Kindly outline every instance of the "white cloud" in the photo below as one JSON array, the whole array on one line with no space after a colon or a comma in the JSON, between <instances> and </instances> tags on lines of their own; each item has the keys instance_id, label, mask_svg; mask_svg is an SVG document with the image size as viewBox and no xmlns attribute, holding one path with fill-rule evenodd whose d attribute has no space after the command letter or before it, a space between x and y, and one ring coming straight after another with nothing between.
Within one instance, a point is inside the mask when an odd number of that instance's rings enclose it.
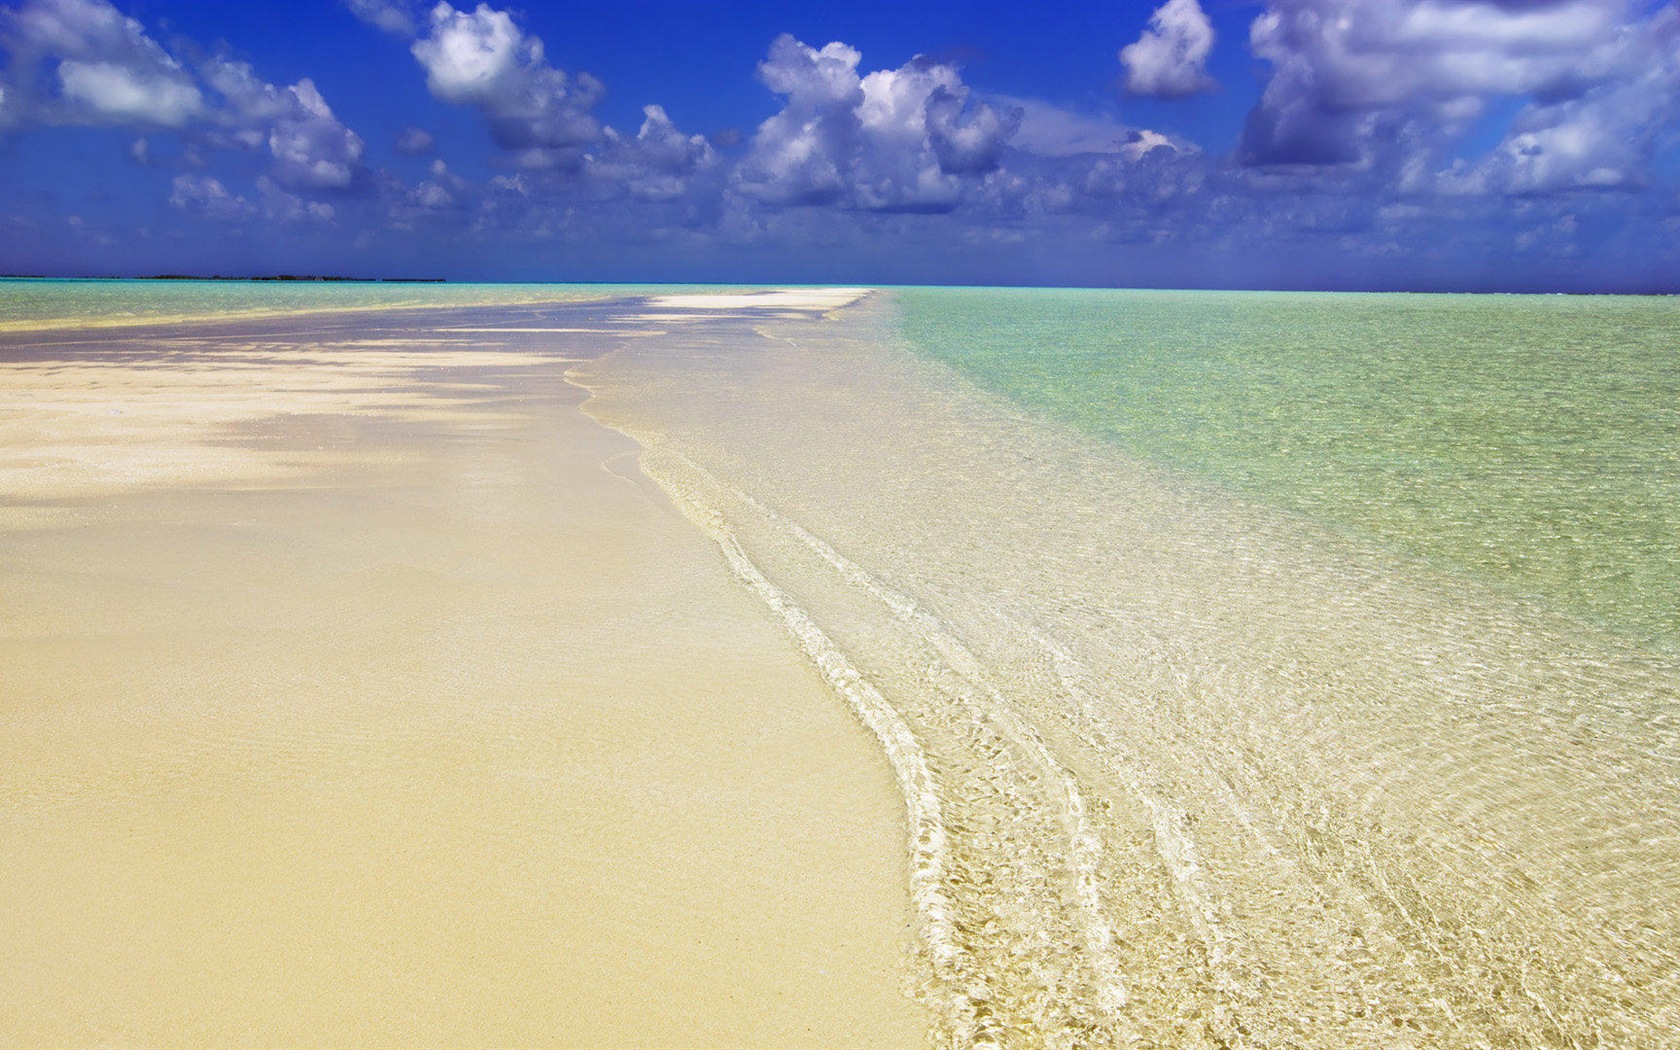
<instances>
[{"instance_id":1,"label":"white cloud","mask_svg":"<svg viewBox=\"0 0 1680 1050\"><path fill-rule=\"evenodd\" d=\"M1512 193L1531 194L1586 189L1637 189L1647 185L1657 136L1680 120L1680 53L1652 48L1641 58L1639 74L1628 79L1596 86L1580 96L1548 105L1530 105L1519 115L1511 131L1478 170L1484 181ZM1680 20L1671 13L1667 20L1670 38L1680 37Z\"/></svg>"},{"instance_id":2,"label":"white cloud","mask_svg":"<svg viewBox=\"0 0 1680 1050\"><path fill-rule=\"evenodd\" d=\"M574 77L547 64L541 39L523 34L509 14L482 3L472 12L457 10L445 1L432 8L428 35L413 43L411 52L426 72L429 91L440 100L479 108L497 145L512 151L538 151L538 157L560 161L565 156L550 154L595 142L601 131L591 112L604 93L603 85L585 72Z\"/></svg>"},{"instance_id":3,"label":"white cloud","mask_svg":"<svg viewBox=\"0 0 1680 1050\"><path fill-rule=\"evenodd\" d=\"M447 227L459 223L467 212L469 183L449 170L447 163L438 157L429 164L429 177L410 189L396 193L389 201L389 222L394 227L407 230L423 227Z\"/></svg>"},{"instance_id":4,"label":"white cloud","mask_svg":"<svg viewBox=\"0 0 1680 1050\"><path fill-rule=\"evenodd\" d=\"M168 202L175 208L199 213L209 218L224 221L241 221L254 215L257 209L242 196L235 196L216 178L205 176L179 175L173 181L173 192Z\"/></svg>"},{"instance_id":5,"label":"white cloud","mask_svg":"<svg viewBox=\"0 0 1680 1050\"><path fill-rule=\"evenodd\" d=\"M338 120L309 78L283 89L259 78L249 64L211 55L195 62L196 75L149 37L141 25L104 0L30 0L16 9L0 9L0 28L15 69L24 70L23 82L40 86L56 82L57 92L33 97L30 118L46 123L108 124L179 131L186 145L183 160L200 156L198 146L269 151L273 179L300 189L341 190L350 187L362 172L363 141ZM225 215L228 205L208 186L175 187L180 201L220 201L214 208ZM143 164L150 160L151 143L143 138L130 151Z\"/></svg>"},{"instance_id":6,"label":"white cloud","mask_svg":"<svg viewBox=\"0 0 1680 1050\"><path fill-rule=\"evenodd\" d=\"M349 188L363 171L364 141L338 120L309 77L284 89L259 78L248 63L213 57L201 65L206 81L223 99L213 116L233 144L252 150L266 148L273 159L272 175L279 181L298 189L341 190Z\"/></svg>"},{"instance_id":7,"label":"white cloud","mask_svg":"<svg viewBox=\"0 0 1680 1050\"><path fill-rule=\"evenodd\" d=\"M644 106L644 120L635 137L628 137L609 127L605 129L603 147L589 158L589 172L599 182L623 188L630 196L649 201L669 201L678 199L686 193L694 175L715 165L718 156L704 136L683 134L659 105Z\"/></svg>"},{"instance_id":8,"label":"white cloud","mask_svg":"<svg viewBox=\"0 0 1680 1050\"><path fill-rule=\"evenodd\" d=\"M430 91L441 99L458 103L478 103L495 97L500 85L517 75L522 67L542 63L541 41L527 41L507 13L482 4L470 15L441 2L432 13L432 30L430 36L413 44L412 53L426 70Z\"/></svg>"},{"instance_id":9,"label":"white cloud","mask_svg":"<svg viewBox=\"0 0 1680 1050\"><path fill-rule=\"evenodd\" d=\"M102 0L31 0L14 9L0 9L0 36L10 54L13 85L33 85L37 70L50 70L57 92L15 99L31 111L26 115L43 122L62 124L147 124L178 128L201 114L203 99L189 72L145 33L141 25Z\"/></svg>"},{"instance_id":10,"label":"white cloud","mask_svg":"<svg viewBox=\"0 0 1680 1050\"><path fill-rule=\"evenodd\" d=\"M334 221L336 213L332 205L319 201L308 200L285 189L269 177L258 177L257 186L263 197L263 213L272 221L290 224L314 223L319 224L329 224Z\"/></svg>"},{"instance_id":11,"label":"white cloud","mask_svg":"<svg viewBox=\"0 0 1680 1050\"><path fill-rule=\"evenodd\" d=\"M175 127L182 126L201 112L203 103L199 89L177 71L136 68L111 62L89 62L65 60L59 66L57 73L64 98L80 105L94 118L117 123L147 123Z\"/></svg>"},{"instance_id":12,"label":"white cloud","mask_svg":"<svg viewBox=\"0 0 1680 1050\"><path fill-rule=\"evenodd\" d=\"M859 77L860 52L838 41L816 50L786 34L776 40L758 70L765 85L786 98L783 110L759 125L736 179L736 187L754 198L778 204L848 203L869 210L933 211L954 208L962 198L965 177L982 175L996 168L1004 146L1019 121L1019 113L972 99L954 67L918 57L897 70L881 70Z\"/></svg>"},{"instance_id":13,"label":"white cloud","mask_svg":"<svg viewBox=\"0 0 1680 1050\"><path fill-rule=\"evenodd\" d=\"M839 42L829 43L818 51L785 34L773 42L768 56L759 66L759 77L772 91L788 98L783 110L762 123L753 137L749 154L739 173L742 186L754 196L783 203L825 203L840 199L848 187L843 167L857 134L856 108L864 100L856 69L862 54Z\"/></svg>"},{"instance_id":14,"label":"white cloud","mask_svg":"<svg viewBox=\"0 0 1680 1050\"><path fill-rule=\"evenodd\" d=\"M1165 149L1171 152L1179 152L1178 147L1165 135L1146 129L1140 129L1132 139L1122 146L1120 152L1129 158L1136 160L1157 149Z\"/></svg>"},{"instance_id":15,"label":"white cloud","mask_svg":"<svg viewBox=\"0 0 1680 1050\"><path fill-rule=\"evenodd\" d=\"M422 155L432 152L435 148L435 140L431 134L417 127L409 126L403 128L398 134L395 145L398 152L410 155Z\"/></svg>"},{"instance_id":16,"label":"white cloud","mask_svg":"<svg viewBox=\"0 0 1680 1050\"><path fill-rule=\"evenodd\" d=\"M1103 116L1080 113L1039 100L1015 98L1001 99L1020 113L1019 127L1009 143L1017 148L1041 157L1062 158L1086 154L1111 154L1136 156L1160 146L1166 146L1177 152L1190 152L1194 147L1151 130L1137 127Z\"/></svg>"},{"instance_id":17,"label":"white cloud","mask_svg":"<svg viewBox=\"0 0 1680 1050\"><path fill-rule=\"evenodd\" d=\"M202 64L201 71L208 85L223 98L216 115L221 124L238 127L262 126L273 122L292 108L283 90L257 76L250 64L214 56Z\"/></svg>"},{"instance_id":18,"label":"white cloud","mask_svg":"<svg viewBox=\"0 0 1680 1050\"><path fill-rule=\"evenodd\" d=\"M1251 111L1239 149L1240 158L1249 164L1372 164L1383 150L1403 141L1412 152L1434 150L1465 132L1495 98L1528 97L1541 109L1640 78L1649 64L1660 24L1673 18L1672 5L1651 16L1646 5L1629 0L1560 0L1529 4L1479 0L1274 0L1251 26L1250 41L1255 55L1275 67L1259 104ZM1573 147L1561 137L1554 143L1529 142L1559 157Z\"/></svg>"},{"instance_id":19,"label":"white cloud","mask_svg":"<svg viewBox=\"0 0 1680 1050\"><path fill-rule=\"evenodd\" d=\"M1212 90L1216 86L1206 70L1206 63L1214 45L1216 35L1211 23L1196 0L1167 0L1151 17L1147 28L1137 41L1119 50L1119 59L1127 70L1125 85L1127 90L1135 94L1174 98Z\"/></svg>"},{"instance_id":20,"label":"white cloud","mask_svg":"<svg viewBox=\"0 0 1680 1050\"><path fill-rule=\"evenodd\" d=\"M412 39L417 32L411 5L393 0L344 0L347 7L355 16L365 22L393 35Z\"/></svg>"},{"instance_id":21,"label":"white cloud","mask_svg":"<svg viewBox=\"0 0 1680 1050\"><path fill-rule=\"evenodd\" d=\"M965 105L966 89L958 82L950 86L940 85L929 94L925 106L928 137L942 170L955 174L983 174L998 168L1004 147L1019 126L1019 111L983 103Z\"/></svg>"},{"instance_id":22,"label":"white cloud","mask_svg":"<svg viewBox=\"0 0 1680 1050\"><path fill-rule=\"evenodd\" d=\"M311 81L306 78L284 91L290 102L289 109L272 123L267 142L275 161L274 174L279 180L292 185L326 189L344 189L350 186L360 168L364 145L360 137L339 123Z\"/></svg>"}]
</instances>

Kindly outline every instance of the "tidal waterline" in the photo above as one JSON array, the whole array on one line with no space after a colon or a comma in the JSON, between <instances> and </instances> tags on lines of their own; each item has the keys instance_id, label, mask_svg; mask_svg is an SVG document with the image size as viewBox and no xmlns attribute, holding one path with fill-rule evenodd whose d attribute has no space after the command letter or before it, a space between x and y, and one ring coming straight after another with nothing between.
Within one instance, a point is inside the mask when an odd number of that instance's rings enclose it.
<instances>
[{"instance_id":1,"label":"tidal waterline","mask_svg":"<svg viewBox=\"0 0 1680 1050\"><path fill-rule=\"evenodd\" d=\"M1518 593L1505 581L1206 481L1071 426L1042 402L1001 400L927 354L928 297L992 296L1024 314L1042 293L899 292L833 313L827 321L722 316L577 366L574 374L597 395L585 408L645 446L642 462L872 730L895 767L911 824L912 891L924 950L911 976L936 1017L935 1043L958 1046L1665 1046L1680 1023L1680 672L1667 649ZM1079 377L1049 376L1045 387L1066 398ZM948 328L972 335L975 315L957 314ZM1029 338L1012 352L1046 352Z\"/></svg>"},{"instance_id":2,"label":"tidal waterline","mask_svg":"<svg viewBox=\"0 0 1680 1050\"><path fill-rule=\"evenodd\" d=\"M485 306L516 306L545 303L597 301L648 292L647 286L597 284L589 285L336 281L159 280L0 278L0 332L166 325L197 322L225 322L231 319L282 318L311 314Z\"/></svg>"}]
</instances>

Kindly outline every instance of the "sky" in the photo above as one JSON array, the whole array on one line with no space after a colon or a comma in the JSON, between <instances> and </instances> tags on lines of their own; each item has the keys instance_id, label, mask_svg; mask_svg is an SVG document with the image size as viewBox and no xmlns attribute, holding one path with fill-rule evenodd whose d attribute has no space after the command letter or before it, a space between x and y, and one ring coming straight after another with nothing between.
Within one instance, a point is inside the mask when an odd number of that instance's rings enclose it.
<instances>
[{"instance_id":1,"label":"sky","mask_svg":"<svg viewBox=\"0 0 1680 1050\"><path fill-rule=\"evenodd\" d=\"M1680 292L1680 0L1198 0L1006 3L995 0L853 0L847 3L493 0L0 0L0 274L95 275L293 273L505 281L653 281L1495 291Z\"/></svg>"}]
</instances>

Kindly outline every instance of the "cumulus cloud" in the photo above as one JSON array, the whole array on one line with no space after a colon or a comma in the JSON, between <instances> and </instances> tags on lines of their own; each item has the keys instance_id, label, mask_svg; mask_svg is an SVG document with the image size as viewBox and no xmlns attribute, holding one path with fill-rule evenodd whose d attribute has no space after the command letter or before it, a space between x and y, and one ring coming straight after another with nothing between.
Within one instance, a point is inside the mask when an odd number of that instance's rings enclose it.
<instances>
[{"instance_id":1,"label":"cumulus cloud","mask_svg":"<svg viewBox=\"0 0 1680 1050\"><path fill-rule=\"evenodd\" d=\"M988 173L999 167L1003 149L1020 122L1020 113L983 103L965 107L964 97L966 92L959 83L953 86L937 85L929 94L925 104L924 119L928 137L942 170L950 174L975 175Z\"/></svg>"},{"instance_id":2,"label":"cumulus cloud","mask_svg":"<svg viewBox=\"0 0 1680 1050\"><path fill-rule=\"evenodd\" d=\"M435 234L450 235L467 228L475 213L480 223L496 194L495 187L477 187L452 171L442 158L434 158L428 166L428 176L412 187L407 189L393 179L388 183L386 227L406 231L429 230ZM514 230L520 229L516 219L508 224Z\"/></svg>"},{"instance_id":3,"label":"cumulus cloud","mask_svg":"<svg viewBox=\"0 0 1680 1050\"><path fill-rule=\"evenodd\" d=\"M1020 111L972 99L954 67L919 57L900 68L858 75L861 53L838 41L817 50L786 34L776 40L759 68L760 79L774 92L785 97L784 109L759 125L735 180L737 188L755 199L778 204L845 204L873 211L940 211L954 208L962 198L965 179L996 170L1006 143L1020 122Z\"/></svg>"},{"instance_id":4,"label":"cumulus cloud","mask_svg":"<svg viewBox=\"0 0 1680 1050\"><path fill-rule=\"evenodd\" d=\"M267 151L271 158L270 175L280 183L311 190L344 190L362 174L363 140L337 120L311 79L281 89L257 76L249 64L211 55L188 67L146 34L143 27L104 0L30 0L16 9L0 9L0 28L13 62L9 74L29 92L28 119L45 123L113 125L179 132L188 145L182 156L196 156L199 146ZM178 199L198 203L198 210L226 215L229 205L209 187L195 184L196 188L175 187ZM152 161L151 143L142 136L130 152L141 164Z\"/></svg>"},{"instance_id":5,"label":"cumulus cloud","mask_svg":"<svg viewBox=\"0 0 1680 1050\"><path fill-rule=\"evenodd\" d=\"M344 191L364 172L363 159L365 145L362 139L338 120L309 77L283 89L258 77L248 63L213 57L202 65L206 81L222 98L213 118L221 134L232 142L253 149L266 148L273 161L271 171L274 178L295 188Z\"/></svg>"},{"instance_id":6,"label":"cumulus cloud","mask_svg":"<svg viewBox=\"0 0 1680 1050\"><path fill-rule=\"evenodd\" d=\"M1179 98L1211 90L1216 86L1206 70L1206 63L1215 42L1215 32L1210 21L1196 0L1168 0L1151 15L1147 28L1137 41L1119 50L1119 59L1126 68L1125 88L1130 93L1168 98Z\"/></svg>"},{"instance_id":7,"label":"cumulus cloud","mask_svg":"<svg viewBox=\"0 0 1680 1050\"><path fill-rule=\"evenodd\" d=\"M1247 165L1378 165L1385 151L1409 154L1392 158L1415 187L1443 145L1463 135L1496 99L1528 99L1528 106L1490 167L1456 174L1457 186L1535 190L1633 181L1642 150L1616 141L1635 124L1648 129L1655 110L1672 104L1674 93L1673 7L1655 11L1632 0L1553 0L1519 4L1500 0L1274 0L1251 26L1251 48L1274 68L1259 104L1250 113L1236 153Z\"/></svg>"},{"instance_id":8,"label":"cumulus cloud","mask_svg":"<svg viewBox=\"0 0 1680 1050\"><path fill-rule=\"evenodd\" d=\"M270 221L286 224L330 224L335 220L336 212L333 206L325 202L306 199L285 189L268 176L261 176L256 182L263 199L262 211Z\"/></svg>"},{"instance_id":9,"label":"cumulus cloud","mask_svg":"<svg viewBox=\"0 0 1680 1050\"><path fill-rule=\"evenodd\" d=\"M257 209L242 196L238 196L229 191L220 180L207 176L184 175L174 177L170 205L181 210L195 212L218 221L242 221L254 215Z\"/></svg>"},{"instance_id":10,"label":"cumulus cloud","mask_svg":"<svg viewBox=\"0 0 1680 1050\"><path fill-rule=\"evenodd\" d=\"M650 201L672 201L684 196L694 175L715 165L718 156L704 135L683 135L660 105L644 106L644 120L634 138L609 127L605 129L603 147L589 158L591 175L601 183L620 187L631 196Z\"/></svg>"},{"instance_id":11,"label":"cumulus cloud","mask_svg":"<svg viewBox=\"0 0 1680 1050\"><path fill-rule=\"evenodd\" d=\"M1412 284L1437 281L1435 262L1483 243L1494 261L1598 252L1625 243L1664 261L1675 258L1672 159L1680 140L1680 10L1671 0L1263 0L1249 42L1270 72L1238 142L1205 143L1042 100L982 95L952 63L919 57L896 68L870 70L856 47L777 38L757 68L766 103L750 133L689 134L679 127L681 96L642 107L639 124L610 128L595 117L605 88L586 74L564 72L518 14L480 1L343 0L350 11L400 40L416 63L411 88L482 116L501 169L489 180L464 180L439 159L432 135L412 126L381 143L427 171L416 181L370 167L367 146L335 113L313 79L276 84L230 53L155 41L107 0L0 0L0 124L111 126L109 157L147 184L169 176L137 171L126 158L178 175L164 192L185 230L264 222L277 242L406 245L442 252L478 243L520 243L532 268L552 260L689 258L722 276L731 253L751 243L756 258L791 260L811 280L832 279L834 259L859 280L950 278L1276 283L1277 246L1312 260L1329 283L1348 280L1348 258L1418 261L1400 273ZM1149 26L1121 54L1128 92L1169 98L1208 89L1213 32L1200 0L1152 0Z\"/></svg>"},{"instance_id":12,"label":"cumulus cloud","mask_svg":"<svg viewBox=\"0 0 1680 1050\"><path fill-rule=\"evenodd\" d=\"M1520 113L1506 137L1477 173L1482 179L1516 195L1578 190L1631 190L1647 186L1659 138L1680 123L1680 9L1665 7L1609 54L1617 70L1573 97L1533 102Z\"/></svg>"},{"instance_id":13,"label":"cumulus cloud","mask_svg":"<svg viewBox=\"0 0 1680 1050\"><path fill-rule=\"evenodd\" d=\"M469 13L442 1L431 12L427 35L413 43L411 52L425 70L429 91L443 101L475 107L482 113L495 143L504 149L521 152L532 162L567 160L567 151L596 141L601 130L591 111L604 94L603 84L585 72L572 76L547 64L542 40L523 33L509 14L482 3Z\"/></svg>"},{"instance_id":14,"label":"cumulus cloud","mask_svg":"<svg viewBox=\"0 0 1680 1050\"><path fill-rule=\"evenodd\" d=\"M205 104L190 72L145 33L142 26L103 0L31 0L14 9L0 9L0 32L12 60L9 72L13 88L21 97L16 101L33 119L55 124L147 124L163 127L180 127L199 116Z\"/></svg>"},{"instance_id":15,"label":"cumulus cloud","mask_svg":"<svg viewBox=\"0 0 1680 1050\"><path fill-rule=\"evenodd\" d=\"M417 127L407 126L399 132L395 144L398 152L409 155L422 155L432 152L435 148L435 140L431 134Z\"/></svg>"},{"instance_id":16,"label":"cumulus cloud","mask_svg":"<svg viewBox=\"0 0 1680 1050\"><path fill-rule=\"evenodd\" d=\"M787 97L784 109L761 124L752 140L750 153L740 175L743 184L754 196L786 203L827 203L841 198L848 183L842 167L859 133L856 111L863 98L856 69L862 54L840 42L829 43L817 51L785 34L773 42L768 58L759 65L759 77L773 92Z\"/></svg>"},{"instance_id":17,"label":"cumulus cloud","mask_svg":"<svg viewBox=\"0 0 1680 1050\"><path fill-rule=\"evenodd\" d=\"M281 181L292 185L328 189L345 189L351 185L361 165L363 143L359 136L339 123L310 79L306 78L285 90L291 106L271 124L267 142L275 161L274 174Z\"/></svg>"},{"instance_id":18,"label":"cumulus cloud","mask_svg":"<svg viewBox=\"0 0 1680 1050\"><path fill-rule=\"evenodd\" d=\"M149 123L179 128L202 110L202 98L196 86L172 70L164 72L136 68L113 62L87 62L65 59L57 69L63 98L80 106L87 114L112 123Z\"/></svg>"},{"instance_id":19,"label":"cumulus cloud","mask_svg":"<svg viewBox=\"0 0 1680 1050\"><path fill-rule=\"evenodd\" d=\"M445 211L456 208L461 193L466 187L465 181L454 175L442 159L435 159L429 169L430 178L424 180L408 193L405 202L411 220L416 213Z\"/></svg>"}]
</instances>

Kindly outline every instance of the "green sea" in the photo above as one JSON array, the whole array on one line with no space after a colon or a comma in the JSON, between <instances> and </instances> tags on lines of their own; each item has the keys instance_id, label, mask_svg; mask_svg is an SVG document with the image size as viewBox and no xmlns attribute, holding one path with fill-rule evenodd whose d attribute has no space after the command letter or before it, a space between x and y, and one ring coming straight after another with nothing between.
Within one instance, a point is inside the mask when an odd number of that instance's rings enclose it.
<instances>
[{"instance_id":1,"label":"green sea","mask_svg":"<svg viewBox=\"0 0 1680 1050\"><path fill-rule=\"evenodd\" d=\"M284 316L301 313L509 305L608 299L649 292L648 285L435 283L423 282L63 279L0 278L0 331L80 327L106 327Z\"/></svg>"},{"instance_id":2,"label":"green sea","mask_svg":"<svg viewBox=\"0 0 1680 1050\"><path fill-rule=\"evenodd\" d=\"M1150 459L1423 558L1471 573L1646 642L1674 648L1680 638L1680 299L1661 297L1268 293L908 288L897 291L911 343L987 388Z\"/></svg>"}]
</instances>

